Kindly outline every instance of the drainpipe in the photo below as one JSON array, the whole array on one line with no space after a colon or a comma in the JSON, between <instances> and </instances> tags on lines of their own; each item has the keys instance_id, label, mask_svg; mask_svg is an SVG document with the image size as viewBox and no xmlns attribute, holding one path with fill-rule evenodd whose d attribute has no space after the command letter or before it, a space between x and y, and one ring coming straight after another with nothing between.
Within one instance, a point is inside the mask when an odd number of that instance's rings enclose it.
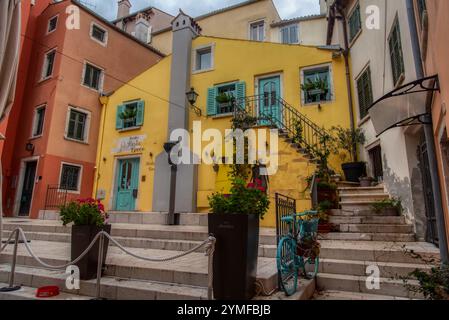
<instances>
[{"instance_id":1,"label":"drainpipe","mask_svg":"<svg viewBox=\"0 0 449 320\"><path fill-rule=\"evenodd\" d=\"M350 54L348 36L346 18L344 13L341 7L337 5L336 8L340 16L336 18L342 22L344 38L344 48L343 53L345 64L346 78L348 99L350 118L350 122L351 130L354 131L355 129L355 122L353 100L353 96L352 91L350 67L349 62L349 52ZM355 162L358 158L357 151L357 147L355 143L353 147L353 151L352 155Z\"/></svg>"},{"instance_id":2,"label":"drainpipe","mask_svg":"<svg viewBox=\"0 0 449 320\"><path fill-rule=\"evenodd\" d=\"M434 135L432 121L432 115L430 112L425 118L426 124L424 124L424 130L428 156L433 194L439 241L439 246L442 264L449 265L449 256L443 208L442 203L442 199L438 166L436 155L435 146ZM406 3L412 46L414 60L417 77L420 79L424 77L421 53L415 17L415 13L413 4L413 0L407 0Z\"/></svg>"},{"instance_id":3,"label":"drainpipe","mask_svg":"<svg viewBox=\"0 0 449 320\"><path fill-rule=\"evenodd\" d=\"M104 141L104 135L106 120L106 111L107 105L109 101L109 97L106 95L102 94L99 99L100 102L102 107L101 112L101 119L99 137L99 145L97 150L96 163L96 169L94 185L94 191L93 198L97 200L98 190L98 185L100 177L101 157Z\"/></svg>"}]
</instances>

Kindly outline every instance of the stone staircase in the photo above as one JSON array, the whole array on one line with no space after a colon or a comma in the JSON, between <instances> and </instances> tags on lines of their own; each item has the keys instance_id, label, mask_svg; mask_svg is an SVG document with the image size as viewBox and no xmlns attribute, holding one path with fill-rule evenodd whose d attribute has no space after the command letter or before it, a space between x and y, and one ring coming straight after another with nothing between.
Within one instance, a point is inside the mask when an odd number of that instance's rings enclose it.
<instances>
[{"instance_id":1,"label":"stone staircase","mask_svg":"<svg viewBox=\"0 0 449 320\"><path fill-rule=\"evenodd\" d=\"M341 231L320 236L322 248L320 256L320 272L317 278L317 293L314 299L361 300L414 299L423 297L411 294L404 286L404 281L399 277L405 277L416 269L430 270L431 266L424 264L423 259L417 259L406 253L406 250L411 251L427 259L439 259L439 250L433 245L428 243L416 242L413 226L407 223L404 216L394 216L378 214L371 209L372 202L389 197L382 186L363 188L344 184L339 190L341 209L333 211L330 222L338 225ZM369 290L366 284L368 272L367 266L376 266L380 272L380 288ZM410 281L413 286L416 282Z\"/></svg>"},{"instance_id":2,"label":"stone staircase","mask_svg":"<svg viewBox=\"0 0 449 320\"><path fill-rule=\"evenodd\" d=\"M207 299L207 258L204 253L204 249L174 261L163 263L146 262L132 257L124 253L118 248L110 245L107 258L105 275L101 281L101 296L108 299L169 300L188 300ZM200 214L182 214L180 226L170 226L162 225L167 215L155 213L115 213L111 213L112 236L120 243L131 251L139 255L158 258L173 256L191 249L208 237L207 216ZM46 216L51 220L4 219L5 236L17 227L21 227L35 252L44 262L54 265L61 265L67 263L70 257L70 228L62 225L55 214ZM22 243L18 251L18 266L16 270L16 284L22 284L25 288L17 295L18 299L31 297L28 293L39 287L56 284L64 293L61 299L82 299L95 296L97 280L81 281L80 290L68 290L65 286L66 276L65 271L52 271L42 268L28 253ZM257 279L268 293L277 289L277 272L275 260L276 248L275 230L262 228L260 232L260 243ZM0 257L0 283L7 283L9 274L12 251L11 245ZM299 299L309 299L313 292L315 281L304 283ZM12 293L8 298L15 298ZM6 299L5 295L0 298Z\"/></svg>"}]
</instances>

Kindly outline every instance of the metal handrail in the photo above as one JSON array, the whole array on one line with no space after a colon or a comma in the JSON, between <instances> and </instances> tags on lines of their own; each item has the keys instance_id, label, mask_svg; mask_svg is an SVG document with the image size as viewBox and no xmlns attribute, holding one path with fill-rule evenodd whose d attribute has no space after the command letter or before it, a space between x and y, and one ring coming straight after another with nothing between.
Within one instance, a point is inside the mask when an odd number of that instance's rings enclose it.
<instances>
[{"instance_id":1,"label":"metal handrail","mask_svg":"<svg viewBox=\"0 0 449 320\"><path fill-rule=\"evenodd\" d=\"M96 300L100 299L101 293L101 283L103 260L103 253L105 236L107 238L121 250L127 254L141 260L155 262L165 262L175 260L188 255L203 247L206 247L206 256L208 256L208 299L213 300L213 257L216 243L216 239L212 234L205 240L190 250L174 256L166 258L151 258L137 255L124 247L116 240L104 231L99 232L80 256L74 260L64 265L54 266L48 264L42 261L33 251L29 245L25 234L22 228L18 227L12 231L5 245L0 247L0 253L4 251L14 236L14 245L9 282L9 286L0 290L4 292L13 291L21 288L14 285L14 281L17 259L17 255L19 240L20 236L28 252L37 262L45 268L52 270L57 270L64 269L79 262L93 247L98 240L99 242L98 263L97 268L96 291Z\"/></svg>"},{"instance_id":2,"label":"metal handrail","mask_svg":"<svg viewBox=\"0 0 449 320\"><path fill-rule=\"evenodd\" d=\"M298 111L283 99L276 95L269 94L267 95L262 95L248 96L241 98L234 99L234 118L238 118L244 115L252 117L255 121L255 125L265 125L274 127L279 129L287 134L289 138L299 145L299 148L304 149L305 153L308 153L316 159L321 160L322 156L327 152L328 148L326 144L326 137L331 137L331 134L319 126L306 116ZM261 101L268 100L269 108L261 108Z\"/></svg>"}]
</instances>

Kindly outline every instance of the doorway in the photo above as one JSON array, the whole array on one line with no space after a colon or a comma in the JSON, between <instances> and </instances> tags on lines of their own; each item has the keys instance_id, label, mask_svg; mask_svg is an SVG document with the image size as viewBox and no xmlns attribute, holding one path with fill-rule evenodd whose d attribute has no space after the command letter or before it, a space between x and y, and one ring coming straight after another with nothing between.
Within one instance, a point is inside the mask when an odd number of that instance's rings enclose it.
<instances>
[{"instance_id":1,"label":"doorway","mask_svg":"<svg viewBox=\"0 0 449 320\"><path fill-rule=\"evenodd\" d=\"M263 78L259 79L259 117L262 119L260 123L262 125L269 125L273 122L276 126L280 127L282 126L280 101L281 95L281 81L280 76L273 76L275 77ZM272 119L270 120L263 120L266 119Z\"/></svg>"},{"instance_id":2,"label":"doorway","mask_svg":"<svg viewBox=\"0 0 449 320\"><path fill-rule=\"evenodd\" d=\"M430 168L428 158L427 144L426 144L424 135L423 133L418 148L418 153L419 165L422 177L423 188L424 194L424 200L426 212L427 228L426 234L425 236L426 242L432 243L438 245L439 241L438 237L436 216L435 211L432 185L430 173Z\"/></svg>"},{"instance_id":3,"label":"doorway","mask_svg":"<svg viewBox=\"0 0 449 320\"><path fill-rule=\"evenodd\" d=\"M25 163L25 168L23 178L22 189L20 192L20 203L19 207L18 216L22 217L29 216L32 203L34 188L36 180L37 161L29 161Z\"/></svg>"},{"instance_id":4,"label":"doorway","mask_svg":"<svg viewBox=\"0 0 449 320\"><path fill-rule=\"evenodd\" d=\"M134 211L136 206L136 201L138 193L139 177L139 172L140 158L131 158L129 159L119 159L118 161L117 178L116 182L115 209L117 211Z\"/></svg>"}]
</instances>

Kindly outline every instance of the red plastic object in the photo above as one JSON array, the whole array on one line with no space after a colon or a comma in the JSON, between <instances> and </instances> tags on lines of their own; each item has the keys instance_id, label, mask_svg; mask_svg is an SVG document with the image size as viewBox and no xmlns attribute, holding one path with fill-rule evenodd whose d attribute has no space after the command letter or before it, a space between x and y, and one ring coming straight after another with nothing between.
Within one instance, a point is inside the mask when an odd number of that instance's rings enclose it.
<instances>
[{"instance_id":1,"label":"red plastic object","mask_svg":"<svg viewBox=\"0 0 449 320\"><path fill-rule=\"evenodd\" d=\"M60 291L59 292L59 287L55 286L49 286L45 287L37 288L36 297L41 298L48 298L53 297L59 295Z\"/></svg>"}]
</instances>

